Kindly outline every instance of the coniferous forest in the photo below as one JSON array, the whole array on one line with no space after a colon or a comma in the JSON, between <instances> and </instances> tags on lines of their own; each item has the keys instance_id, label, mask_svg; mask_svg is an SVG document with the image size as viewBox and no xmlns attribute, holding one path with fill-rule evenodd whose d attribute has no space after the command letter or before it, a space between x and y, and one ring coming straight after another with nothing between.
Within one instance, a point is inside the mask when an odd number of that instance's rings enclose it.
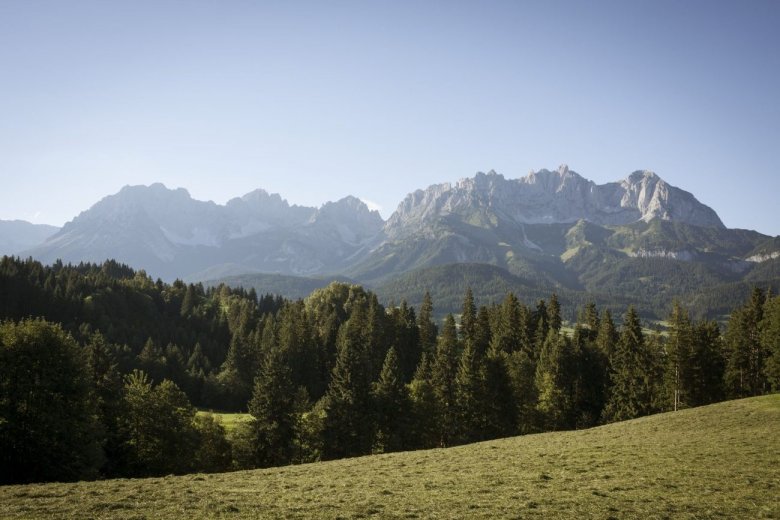
<instances>
[{"instance_id":1,"label":"coniferous forest","mask_svg":"<svg viewBox=\"0 0 780 520\"><path fill-rule=\"evenodd\" d=\"M0 484L207 472L283 465L377 453L447 446L528 433L579 428L780 390L780 298L757 288L723 325L710 321L693 321L684 307L671 301L665 332L647 332L633 306L618 317L589 303L576 311L577 323L563 324L561 307L555 294L528 307L510 292L501 301L479 307L467 289L459 315L436 319L429 295L417 309L404 303L381 306L375 294L356 285L334 283L298 301L224 286L209 288L177 281L169 285L118 263L45 266L34 261L3 256L0 269ZM196 409L248 412L252 418L228 433L219 420Z\"/></svg>"}]
</instances>

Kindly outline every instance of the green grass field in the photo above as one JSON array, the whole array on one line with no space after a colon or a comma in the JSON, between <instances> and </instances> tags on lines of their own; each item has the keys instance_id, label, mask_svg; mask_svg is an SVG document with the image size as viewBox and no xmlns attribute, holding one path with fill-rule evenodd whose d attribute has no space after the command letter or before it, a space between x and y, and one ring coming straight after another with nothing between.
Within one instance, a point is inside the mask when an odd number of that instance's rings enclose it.
<instances>
[{"instance_id":1,"label":"green grass field","mask_svg":"<svg viewBox=\"0 0 780 520\"><path fill-rule=\"evenodd\" d=\"M0 517L5 518L302 518L557 518L780 518L780 395L734 401L585 430L525 436L453 448L375 456L265 470L147 479L0 487Z\"/></svg>"},{"instance_id":2,"label":"green grass field","mask_svg":"<svg viewBox=\"0 0 780 520\"><path fill-rule=\"evenodd\" d=\"M211 415L224 427L227 432L231 432L241 423L249 421L251 417L248 413L228 413L216 412L208 410L200 410L196 413L199 415Z\"/></svg>"}]
</instances>

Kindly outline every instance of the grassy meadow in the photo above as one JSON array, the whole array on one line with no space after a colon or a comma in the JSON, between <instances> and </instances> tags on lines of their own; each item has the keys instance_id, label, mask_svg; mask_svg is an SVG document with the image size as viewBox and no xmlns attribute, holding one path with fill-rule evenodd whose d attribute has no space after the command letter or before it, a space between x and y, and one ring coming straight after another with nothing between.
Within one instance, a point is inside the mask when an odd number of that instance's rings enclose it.
<instances>
[{"instance_id":1,"label":"grassy meadow","mask_svg":"<svg viewBox=\"0 0 780 520\"><path fill-rule=\"evenodd\" d=\"M209 415L213 417L224 427L227 432L231 432L239 425L250 420L251 416L247 413L231 413L217 412L205 410L200 410L196 413L199 415Z\"/></svg>"},{"instance_id":2,"label":"grassy meadow","mask_svg":"<svg viewBox=\"0 0 780 520\"><path fill-rule=\"evenodd\" d=\"M667 413L586 430L532 435L445 449L390 454L271 469L207 475L201 474L160 478L0 487L0 518L130 518L134 519L203 518L598 518L780 518L780 394L728 402L672 413Z\"/></svg>"}]
</instances>

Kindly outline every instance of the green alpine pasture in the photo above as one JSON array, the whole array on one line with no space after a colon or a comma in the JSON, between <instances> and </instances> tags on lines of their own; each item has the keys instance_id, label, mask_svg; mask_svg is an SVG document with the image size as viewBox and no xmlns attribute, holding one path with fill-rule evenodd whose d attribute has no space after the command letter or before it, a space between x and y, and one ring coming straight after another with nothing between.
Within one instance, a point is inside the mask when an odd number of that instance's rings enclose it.
<instances>
[{"instance_id":1,"label":"green alpine pasture","mask_svg":"<svg viewBox=\"0 0 780 520\"><path fill-rule=\"evenodd\" d=\"M231 432L239 425L250 420L251 416L247 413L234 413L216 412L205 410L200 410L196 413L199 415L206 416L210 415L214 418L224 427L227 432Z\"/></svg>"},{"instance_id":2,"label":"green alpine pasture","mask_svg":"<svg viewBox=\"0 0 780 520\"><path fill-rule=\"evenodd\" d=\"M780 395L769 395L647 417L586 430L530 435L451 448L373 456L263 470L159 478L0 487L0 518L130 518L134 519L213 518L556 518L780 518Z\"/></svg>"}]
</instances>

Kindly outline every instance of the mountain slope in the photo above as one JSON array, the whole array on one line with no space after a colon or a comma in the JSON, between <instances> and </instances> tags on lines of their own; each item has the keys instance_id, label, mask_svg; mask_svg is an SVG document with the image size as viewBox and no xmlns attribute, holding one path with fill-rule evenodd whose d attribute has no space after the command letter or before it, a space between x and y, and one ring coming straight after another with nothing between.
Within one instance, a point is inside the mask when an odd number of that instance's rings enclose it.
<instances>
[{"instance_id":1,"label":"mountain slope","mask_svg":"<svg viewBox=\"0 0 780 520\"><path fill-rule=\"evenodd\" d=\"M391 239L415 233L414 228L429 225L446 216L455 215L463 221L476 225L507 223L515 226L524 224L572 223L582 219L601 225L625 225L638 221L667 220L705 227L725 228L717 215L711 208L700 203L689 193L668 184L654 173L647 171L634 172L622 181L599 185L585 179L564 165L556 171L540 170L518 179L507 179L492 171L488 174L478 173L475 177L461 180L454 186L448 183L435 185L408 195L388 221L385 230Z\"/></svg>"},{"instance_id":2,"label":"mountain slope","mask_svg":"<svg viewBox=\"0 0 780 520\"><path fill-rule=\"evenodd\" d=\"M217 515L235 518L359 518L371 516L392 517L437 518L613 518L778 518L780 510L776 492L780 482L777 470L780 460L780 395L769 395L647 417L586 430L530 435L452 448L372 456L298 466L222 474L2 487L0 493L5 518L149 516L156 518L210 518Z\"/></svg>"},{"instance_id":3,"label":"mountain slope","mask_svg":"<svg viewBox=\"0 0 780 520\"><path fill-rule=\"evenodd\" d=\"M48 263L60 258L67 262L102 261L110 257L166 279L183 278L193 281L218 281L230 276L259 273L320 279L341 276L375 287L386 286L406 273L453 264L489 264L523 280L521 288L533 287L565 294L601 294L615 302L629 296L645 308L690 291L755 280L774 279L766 263L780 258L780 239L751 231L725 228L715 212L687 192L670 185L653 172L636 171L621 181L598 185L563 166L556 171L542 170L517 179L507 179L491 171L451 184L437 184L408 195L386 223L354 196L315 208L290 205L280 196L259 189L221 205L192 199L185 189L171 190L160 184L127 187L97 203L39 246L22 252ZM412 301L418 297L417 289L402 296ZM285 282L271 287L293 287ZM393 297L402 295L394 288Z\"/></svg>"},{"instance_id":4,"label":"mountain slope","mask_svg":"<svg viewBox=\"0 0 780 520\"><path fill-rule=\"evenodd\" d=\"M278 195L258 190L230 201L224 206L192 199L185 189L170 190L161 184L147 186L127 186L118 193L105 198L67 224L44 243L25 252L48 264L59 258L65 261L102 261L108 257L147 270L151 275L172 279L230 263L235 270L306 274L342 269L381 229L383 222L378 213L372 212L358 199L350 197L316 208L291 206Z\"/></svg>"},{"instance_id":5,"label":"mountain slope","mask_svg":"<svg viewBox=\"0 0 780 520\"><path fill-rule=\"evenodd\" d=\"M0 220L0 255L14 255L38 245L45 241L47 238L59 231L58 227L41 224L34 224L21 220Z\"/></svg>"}]
</instances>

